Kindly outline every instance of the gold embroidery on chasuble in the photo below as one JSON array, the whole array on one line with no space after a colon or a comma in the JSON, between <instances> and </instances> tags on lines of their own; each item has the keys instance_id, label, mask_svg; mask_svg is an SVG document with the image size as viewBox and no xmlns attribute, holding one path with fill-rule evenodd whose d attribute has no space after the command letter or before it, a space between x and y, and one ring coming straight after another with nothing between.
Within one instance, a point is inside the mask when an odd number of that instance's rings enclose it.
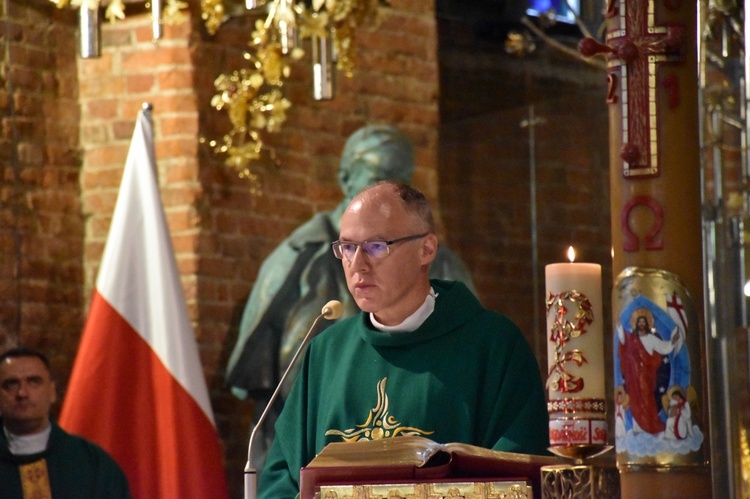
<instances>
[{"instance_id":1,"label":"gold embroidery on chasuble","mask_svg":"<svg viewBox=\"0 0 750 499\"><path fill-rule=\"evenodd\" d=\"M366 421L354 428L343 430L330 429L324 434L327 436L340 436L344 442L353 442L361 440L377 440L399 436L424 436L434 433L434 431L427 431L412 427L401 425L395 417L390 414L389 400L385 390L387 378L383 378L377 385L377 403L375 407L371 409Z\"/></svg>"},{"instance_id":2,"label":"gold embroidery on chasuble","mask_svg":"<svg viewBox=\"0 0 750 499\"><path fill-rule=\"evenodd\" d=\"M19 466L19 471L21 479L23 496L24 499L52 499L46 462L43 458L37 461Z\"/></svg>"}]
</instances>

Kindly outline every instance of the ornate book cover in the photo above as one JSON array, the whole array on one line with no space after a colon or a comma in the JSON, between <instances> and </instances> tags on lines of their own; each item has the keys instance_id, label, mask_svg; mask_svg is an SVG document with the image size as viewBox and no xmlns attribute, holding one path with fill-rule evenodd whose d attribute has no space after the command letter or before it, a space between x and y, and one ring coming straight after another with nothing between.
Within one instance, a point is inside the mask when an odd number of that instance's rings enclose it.
<instances>
[{"instance_id":1,"label":"ornate book cover","mask_svg":"<svg viewBox=\"0 0 750 499\"><path fill-rule=\"evenodd\" d=\"M495 451L463 443L452 443L440 444L424 437L408 436L381 440L333 443L325 447L306 467L302 468L300 490L302 499L314 499L322 485L357 485L439 483L444 485L452 482L465 484L471 482L497 483L505 480L520 483L529 483L536 497L540 487L540 467L560 463L552 456L541 456ZM494 497L487 491L488 495L476 497ZM531 497L522 494L517 497ZM488 491L494 487L487 485Z\"/></svg>"}]
</instances>

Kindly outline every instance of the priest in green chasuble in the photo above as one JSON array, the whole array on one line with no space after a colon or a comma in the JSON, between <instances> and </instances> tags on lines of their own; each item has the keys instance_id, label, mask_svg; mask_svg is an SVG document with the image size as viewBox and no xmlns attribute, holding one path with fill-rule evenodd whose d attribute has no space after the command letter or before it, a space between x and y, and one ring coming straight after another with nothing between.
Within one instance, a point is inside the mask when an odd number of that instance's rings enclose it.
<instances>
[{"instance_id":1,"label":"priest in green chasuble","mask_svg":"<svg viewBox=\"0 0 750 499\"><path fill-rule=\"evenodd\" d=\"M329 443L421 435L439 443L460 442L497 450L533 454L546 454L548 445L548 416L538 363L519 328L504 315L485 309L472 292L461 282L429 279L429 268L436 255L438 245L431 208L420 191L398 182L386 181L367 188L354 197L342 215L339 239L332 243L332 251L342 264L349 292L362 312L331 326L311 341L292 389L276 425L276 435L259 481L259 497L266 499L294 498L298 494L300 470Z\"/></svg>"}]
</instances>

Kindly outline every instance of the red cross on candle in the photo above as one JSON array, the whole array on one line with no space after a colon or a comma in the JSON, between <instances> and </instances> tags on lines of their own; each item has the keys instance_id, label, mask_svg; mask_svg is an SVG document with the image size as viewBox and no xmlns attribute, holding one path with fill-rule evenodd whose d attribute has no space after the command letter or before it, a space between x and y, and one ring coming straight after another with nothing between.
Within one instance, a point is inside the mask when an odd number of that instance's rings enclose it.
<instances>
[{"instance_id":1,"label":"red cross on candle","mask_svg":"<svg viewBox=\"0 0 750 499\"><path fill-rule=\"evenodd\" d=\"M662 90L668 92L667 103L670 109L679 106L679 91L677 77L659 70L665 65L685 61L684 27L674 25L657 25L655 18L655 0L639 1L609 0L607 18L614 19L615 27L607 32L607 44L603 45L590 38L584 39L579 45L579 50L585 57L600 53L608 53L608 86L607 103L622 106L622 146L619 154L623 162L623 176L628 177L651 177L659 175L658 140L657 128L658 116L657 97ZM671 2L665 0L665 7L672 9Z\"/></svg>"}]
</instances>

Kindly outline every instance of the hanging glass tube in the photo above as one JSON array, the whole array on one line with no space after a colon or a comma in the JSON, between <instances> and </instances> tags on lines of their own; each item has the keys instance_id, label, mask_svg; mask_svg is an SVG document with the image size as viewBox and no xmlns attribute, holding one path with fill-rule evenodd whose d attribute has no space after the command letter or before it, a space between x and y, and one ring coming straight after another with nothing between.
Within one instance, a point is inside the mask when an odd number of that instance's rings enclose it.
<instances>
[{"instance_id":1,"label":"hanging glass tube","mask_svg":"<svg viewBox=\"0 0 750 499\"><path fill-rule=\"evenodd\" d=\"M151 0L152 16L152 24L153 40L158 40L162 38L163 34L163 26L161 21L162 15L162 0Z\"/></svg>"},{"instance_id":2,"label":"hanging glass tube","mask_svg":"<svg viewBox=\"0 0 750 499\"><path fill-rule=\"evenodd\" d=\"M80 7L79 12L80 48L79 49L81 58L97 58L101 56L100 31L100 12L98 5L92 9L88 8L85 4Z\"/></svg>"},{"instance_id":3,"label":"hanging glass tube","mask_svg":"<svg viewBox=\"0 0 750 499\"><path fill-rule=\"evenodd\" d=\"M282 53L286 55L291 53L298 43L298 31L296 23L296 17L294 9L294 0L281 0L277 5L277 10L275 14L278 20L277 26Z\"/></svg>"},{"instance_id":4,"label":"hanging glass tube","mask_svg":"<svg viewBox=\"0 0 750 499\"><path fill-rule=\"evenodd\" d=\"M264 0L245 0L246 9L248 10L252 10L262 6L267 2Z\"/></svg>"},{"instance_id":5,"label":"hanging glass tube","mask_svg":"<svg viewBox=\"0 0 750 499\"><path fill-rule=\"evenodd\" d=\"M280 21L278 24L279 37L282 51L283 54L290 54L297 45L298 33L296 26L286 21Z\"/></svg>"},{"instance_id":6,"label":"hanging glass tube","mask_svg":"<svg viewBox=\"0 0 750 499\"><path fill-rule=\"evenodd\" d=\"M336 37L336 28L333 26L331 26L330 31L330 37L331 53L332 55L331 60L334 66L338 63L339 57L339 52L336 45L335 41Z\"/></svg>"},{"instance_id":7,"label":"hanging glass tube","mask_svg":"<svg viewBox=\"0 0 750 499\"><path fill-rule=\"evenodd\" d=\"M311 36L312 51L313 73L313 96L315 100L328 100L334 98L334 73L333 50L333 39L329 36L327 37Z\"/></svg>"}]
</instances>

